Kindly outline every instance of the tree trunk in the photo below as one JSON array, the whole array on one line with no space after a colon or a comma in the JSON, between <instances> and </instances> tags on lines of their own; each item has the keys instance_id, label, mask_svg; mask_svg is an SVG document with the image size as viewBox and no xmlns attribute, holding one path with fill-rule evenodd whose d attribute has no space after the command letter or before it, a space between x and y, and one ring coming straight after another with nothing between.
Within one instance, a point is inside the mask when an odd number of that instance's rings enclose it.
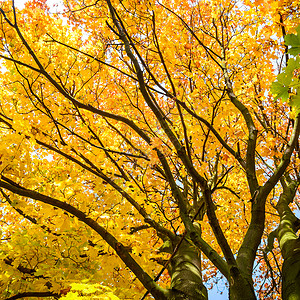
<instances>
[{"instance_id":1,"label":"tree trunk","mask_svg":"<svg viewBox=\"0 0 300 300\"><path fill-rule=\"evenodd\" d=\"M201 262L201 255L199 251L193 246L186 241L183 241L175 255L171 261L171 267L169 271L171 278L171 295L170 300L207 300L208 296L207 291L202 281Z\"/></svg>"},{"instance_id":2,"label":"tree trunk","mask_svg":"<svg viewBox=\"0 0 300 300\"><path fill-rule=\"evenodd\" d=\"M280 216L280 223L277 230L277 236L281 250L282 255L284 260L282 270L282 300L300 300L300 241L296 233L297 231L297 225L299 221L290 208L289 205L293 200L299 183L291 180L288 185L283 185L283 191L276 206L276 208Z\"/></svg>"},{"instance_id":3,"label":"tree trunk","mask_svg":"<svg viewBox=\"0 0 300 300\"><path fill-rule=\"evenodd\" d=\"M290 257L286 258L284 261L282 269L282 279L283 277L282 286L282 299L285 300L300 300L300 242L298 238L294 244L293 251L291 251L291 253Z\"/></svg>"},{"instance_id":4,"label":"tree trunk","mask_svg":"<svg viewBox=\"0 0 300 300\"><path fill-rule=\"evenodd\" d=\"M235 278L236 279L231 278L232 282L230 283L229 290L229 299L232 300L256 300L257 298L254 291L253 287L240 273L238 276L234 276Z\"/></svg>"}]
</instances>

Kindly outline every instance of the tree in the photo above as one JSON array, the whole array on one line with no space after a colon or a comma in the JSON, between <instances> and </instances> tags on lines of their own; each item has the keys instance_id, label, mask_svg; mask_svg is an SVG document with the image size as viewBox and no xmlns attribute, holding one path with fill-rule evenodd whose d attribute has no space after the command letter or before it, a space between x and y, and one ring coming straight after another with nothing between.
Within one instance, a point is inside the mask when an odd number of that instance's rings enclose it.
<instances>
[{"instance_id":1,"label":"tree","mask_svg":"<svg viewBox=\"0 0 300 300\"><path fill-rule=\"evenodd\" d=\"M300 177L299 130L299 74L300 32L295 30L299 17L299 4L295 1L207 1L89 0L83 1L65 0L63 13L52 13L45 0L31 0L22 11L9 1L1 2L1 54L2 59L0 120L1 124L1 257L1 298L10 300L31 297L103 299L207 299L207 287L217 285L221 276L227 282L230 299L300 299L300 259L298 231L300 222L297 216Z\"/></svg>"}]
</instances>

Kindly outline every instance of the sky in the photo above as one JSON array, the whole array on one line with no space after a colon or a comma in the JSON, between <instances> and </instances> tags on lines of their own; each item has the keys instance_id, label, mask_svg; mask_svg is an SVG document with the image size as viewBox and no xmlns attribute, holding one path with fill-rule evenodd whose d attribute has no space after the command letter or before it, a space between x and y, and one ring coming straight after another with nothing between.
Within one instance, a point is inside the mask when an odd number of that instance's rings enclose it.
<instances>
[{"instance_id":1,"label":"sky","mask_svg":"<svg viewBox=\"0 0 300 300\"><path fill-rule=\"evenodd\" d=\"M15 0L15 5L20 9L24 8L24 4L29 1L27 0ZM62 2L61 0L47 0L47 3L50 8L55 4L58 4Z\"/></svg>"}]
</instances>

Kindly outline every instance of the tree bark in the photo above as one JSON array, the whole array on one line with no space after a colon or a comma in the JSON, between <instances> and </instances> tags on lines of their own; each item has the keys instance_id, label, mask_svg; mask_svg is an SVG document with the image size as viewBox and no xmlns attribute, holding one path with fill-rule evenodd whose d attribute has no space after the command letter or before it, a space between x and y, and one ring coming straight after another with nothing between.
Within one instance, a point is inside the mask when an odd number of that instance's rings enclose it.
<instances>
[{"instance_id":1,"label":"tree bark","mask_svg":"<svg viewBox=\"0 0 300 300\"><path fill-rule=\"evenodd\" d=\"M284 260L282 271L282 300L300 300L300 242L298 238L292 247L292 251L290 256Z\"/></svg>"},{"instance_id":2,"label":"tree bark","mask_svg":"<svg viewBox=\"0 0 300 300\"><path fill-rule=\"evenodd\" d=\"M281 195L276 208L280 216L280 224L277 231L277 236L281 250L282 255L284 260L282 270L282 300L300 300L300 238L296 235L297 229L296 225L299 221L290 208L289 205L293 200L298 186L298 181L291 181L287 186L283 186L283 192Z\"/></svg>"},{"instance_id":3,"label":"tree bark","mask_svg":"<svg viewBox=\"0 0 300 300\"><path fill-rule=\"evenodd\" d=\"M184 240L174 256L171 261L171 267L169 270L171 277L171 293L170 300L207 300L208 296L207 291L202 281L201 262L201 255L198 249L187 241Z\"/></svg>"},{"instance_id":4,"label":"tree bark","mask_svg":"<svg viewBox=\"0 0 300 300\"><path fill-rule=\"evenodd\" d=\"M230 283L229 290L229 299L232 300L256 300L257 298L254 291L253 285L245 278L240 274L237 276L235 276L235 279L231 279L232 282Z\"/></svg>"}]
</instances>

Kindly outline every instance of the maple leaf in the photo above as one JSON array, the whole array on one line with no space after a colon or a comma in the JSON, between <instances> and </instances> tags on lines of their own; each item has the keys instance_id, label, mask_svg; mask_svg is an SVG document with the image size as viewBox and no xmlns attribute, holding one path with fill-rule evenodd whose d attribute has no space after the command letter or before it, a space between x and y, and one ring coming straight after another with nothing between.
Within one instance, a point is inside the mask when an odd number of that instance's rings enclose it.
<instances>
[{"instance_id":1,"label":"maple leaf","mask_svg":"<svg viewBox=\"0 0 300 300\"><path fill-rule=\"evenodd\" d=\"M295 1L161 1L143 0L121 1L65 0L61 12L55 14L46 0L29 0L23 9L19 9L17 1L2 1L0 5L0 56L2 65L0 79L0 193L1 199L0 298L7 300L38 297L69 299L144 299L148 296L160 300L176 299L208 300L208 289L225 285L229 292L229 299L288 299L299 296L298 218L296 212L299 202L300 167L299 148L299 99L300 41L299 4ZM280 74L276 75L275 64L281 65Z\"/></svg>"}]
</instances>

